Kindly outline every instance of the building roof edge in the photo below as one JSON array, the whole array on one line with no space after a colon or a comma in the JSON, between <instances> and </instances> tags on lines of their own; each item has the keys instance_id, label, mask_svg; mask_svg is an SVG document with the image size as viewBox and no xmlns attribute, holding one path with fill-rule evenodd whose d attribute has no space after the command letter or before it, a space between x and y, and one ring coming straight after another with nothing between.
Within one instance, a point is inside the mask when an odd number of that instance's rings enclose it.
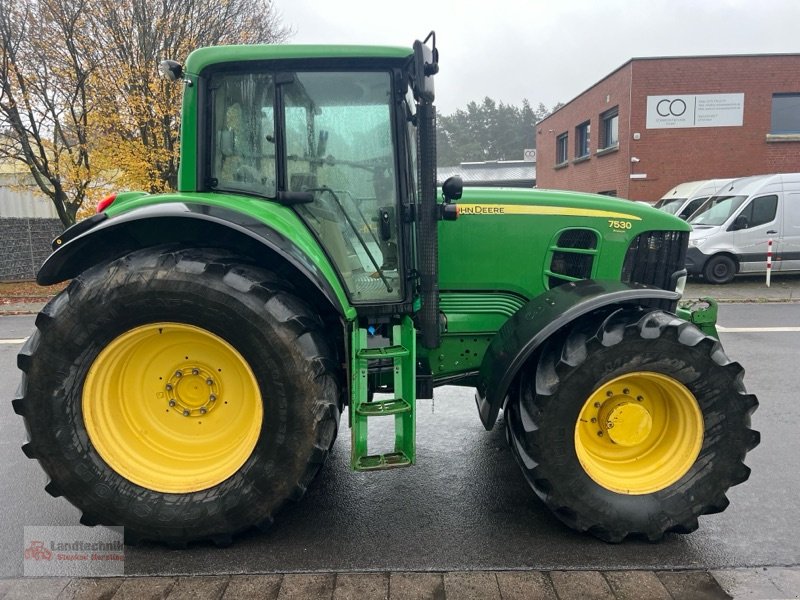
<instances>
[{"instance_id":1,"label":"building roof edge","mask_svg":"<svg viewBox=\"0 0 800 600\"><path fill-rule=\"evenodd\" d=\"M800 57L800 53L751 53L747 54L727 54L668 56L633 57L573 97L556 110L549 114L536 124L537 126L568 106L576 100L614 75L626 67L636 62L644 61L667 60L708 59L730 59L753 58L776 57Z\"/></svg>"}]
</instances>

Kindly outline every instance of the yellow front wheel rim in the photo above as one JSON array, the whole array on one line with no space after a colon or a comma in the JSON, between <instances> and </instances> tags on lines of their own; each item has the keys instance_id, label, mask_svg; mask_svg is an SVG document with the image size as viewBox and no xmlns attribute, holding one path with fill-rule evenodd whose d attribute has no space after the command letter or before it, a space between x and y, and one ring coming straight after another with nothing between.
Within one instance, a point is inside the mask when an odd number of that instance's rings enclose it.
<instances>
[{"instance_id":1,"label":"yellow front wheel rim","mask_svg":"<svg viewBox=\"0 0 800 600\"><path fill-rule=\"evenodd\" d=\"M236 349L220 337L202 328L178 323L155 323L134 328L116 338L98 354L85 379L82 398L83 418L90 441L103 459L113 470L133 483L154 491L169 493L188 493L207 489L222 482L238 471L252 453L260 435L263 419L262 399L255 377L248 363Z\"/></svg>"},{"instance_id":2,"label":"yellow front wheel rim","mask_svg":"<svg viewBox=\"0 0 800 600\"><path fill-rule=\"evenodd\" d=\"M652 372L632 372L605 383L592 393L582 407L575 429L574 438L577 456L585 472L599 485L614 492L635 495L652 493L672 485L687 473L698 457L703 443L704 425L702 413L695 397L682 383L668 376Z\"/></svg>"}]
</instances>

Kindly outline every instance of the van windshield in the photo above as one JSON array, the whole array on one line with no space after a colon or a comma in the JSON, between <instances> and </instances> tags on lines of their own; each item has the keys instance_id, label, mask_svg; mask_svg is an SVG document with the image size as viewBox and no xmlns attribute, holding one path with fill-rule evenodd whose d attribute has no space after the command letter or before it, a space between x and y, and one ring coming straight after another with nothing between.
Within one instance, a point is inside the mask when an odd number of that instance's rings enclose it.
<instances>
[{"instance_id":1,"label":"van windshield","mask_svg":"<svg viewBox=\"0 0 800 600\"><path fill-rule=\"evenodd\" d=\"M733 196L714 196L708 199L690 218L688 222L693 225L719 226L726 222L731 215L740 207L747 197L743 195L737 195Z\"/></svg>"},{"instance_id":2,"label":"van windshield","mask_svg":"<svg viewBox=\"0 0 800 600\"><path fill-rule=\"evenodd\" d=\"M655 206L659 209L670 214L675 214L686 200L686 198L672 198L668 200L663 200Z\"/></svg>"},{"instance_id":3,"label":"van windshield","mask_svg":"<svg viewBox=\"0 0 800 600\"><path fill-rule=\"evenodd\" d=\"M698 208L700 208L704 202L708 199L708 196L702 196L704 197L695 198L688 202L683 208L677 216L684 220L688 220Z\"/></svg>"}]
</instances>

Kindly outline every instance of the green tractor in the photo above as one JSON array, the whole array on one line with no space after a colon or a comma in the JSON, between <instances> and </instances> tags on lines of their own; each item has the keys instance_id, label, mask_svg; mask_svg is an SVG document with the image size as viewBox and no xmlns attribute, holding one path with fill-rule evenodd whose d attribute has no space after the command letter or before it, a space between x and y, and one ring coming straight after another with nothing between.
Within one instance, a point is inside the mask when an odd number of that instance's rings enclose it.
<instances>
[{"instance_id":1,"label":"green tractor","mask_svg":"<svg viewBox=\"0 0 800 600\"><path fill-rule=\"evenodd\" d=\"M14 405L30 432L24 453L38 460L50 478L46 491L66 498L82 511L81 523L125 526L127 541L156 540L178 547L199 539L227 545L238 532L269 526L282 504L301 497L333 447L344 407L348 409L353 470L366 472L415 464L415 399L433 397L434 386L475 387L478 414L487 431L495 427L500 410L511 449L533 491L566 525L615 543L631 535L657 541L667 532L693 532L701 515L721 511L727 506L726 490L749 477L743 458L760 440L749 419L758 402L742 385L743 368L728 358L716 338L714 305L680 309L689 226L677 218L633 202L566 191L467 188L455 177L436 188L434 77L439 67L434 35L411 48L335 46L233 46L198 49L182 65L166 60L161 72L184 86L178 192L158 195L127 191L105 199L95 215L63 232L37 276L41 285L73 280L36 318L36 330L17 357L23 379ZM368 423L387 418L394 424L394 446L368 448Z\"/></svg>"}]
</instances>

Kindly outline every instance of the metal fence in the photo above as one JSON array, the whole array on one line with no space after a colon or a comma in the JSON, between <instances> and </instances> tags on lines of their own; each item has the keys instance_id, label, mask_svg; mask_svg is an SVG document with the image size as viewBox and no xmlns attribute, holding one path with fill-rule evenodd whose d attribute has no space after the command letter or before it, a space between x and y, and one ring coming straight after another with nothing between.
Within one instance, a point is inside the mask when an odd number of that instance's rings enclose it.
<instances>
[{"instance_id":1,"label":"metal fence","mask_svg":"<svg viewBox=\"0 0 800 600\"><path fill-rule=\"evenodd\" d=\"M50 242L65 229L59 219L43 218L0 218L0 281L28 280L33 279L41 264L51 251Z\"/></svg>"},{"instance_id":2,"label":"metal fence","mask_svg":"<svg viewBox=\"0 0 800 600\"><path fill-rule=\"evenodd\" d=\"M65 229L57 217L53 203L36 188L29 173L14 171L0 172L0 281L28 280L33 279L41 264L51 251L50 242Z\"/></svg>"}]
</instances>

